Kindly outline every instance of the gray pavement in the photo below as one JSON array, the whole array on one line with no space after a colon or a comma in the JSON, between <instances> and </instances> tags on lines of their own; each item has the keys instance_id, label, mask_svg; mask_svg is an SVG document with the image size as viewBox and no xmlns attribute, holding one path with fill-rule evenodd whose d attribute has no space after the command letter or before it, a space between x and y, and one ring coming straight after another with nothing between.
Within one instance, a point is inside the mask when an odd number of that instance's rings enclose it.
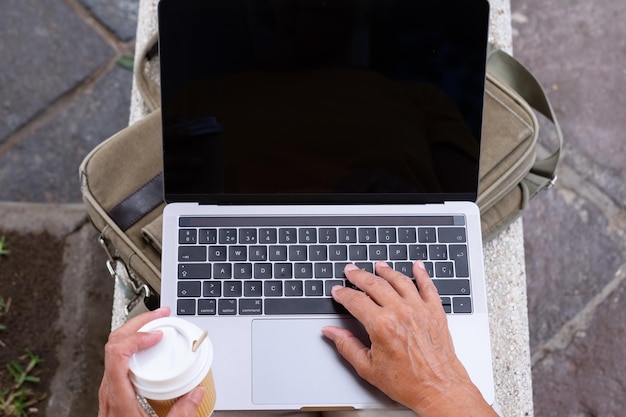
<instances>
[{"instance_id":1,"label":"gray pavement","mask_svg":"<svg viewBox=\"0 0 626 417\"><path fill-rule=\"evenodd\" d=\"M626 311L623 307L626 295L626 161L626 124L623 87L626 81L626 28L622 23L626 13L621 0L572 1L511 0L514 35L514 53L541 79L560 118L566 139L565 152L557 186L533 200L524 218L535 416L623 416L626 380ZM39 227L43 224L70 224L61 232L69 244L94 251L78 276L85 278L103 274L103 259L84 217L76 212L80 197L77 166L89 150L128 123L132 73L116 64L123 55L133 55L137 0L59 0L48 2L33 0L6 0L0 19L0 224L10 223L17 228ZM77 306L86 301L106 318L110 313L110 297L87 298L88 289L66 304ZM81 359L84 368L101 371L101 352L92 347ZM104 343L108 322L100 321L101 332L89 338L93 344ZM38 223L26 220L32 213L49 220ZM89 415L85 412L58 412L49 415ZM104 292L114 290L113 283L101 286ZM550 132L546 129L546 146L550 148ZM20 212L20 220L6 220Z\"/></svg>"},{"instance_id":2,"label":"gray pavement","mask_svg":"<svg viewBox=\"0 0 626 417\"><path fill-rule=\"evenodd\" d=\"M524 219L535 413L539 416L623 416L626 403L626 349L626 311L622 308L626 293L626 138L626 119L624 115L626 71L626 28L623 24L626 11L621 0L601 0L593 3L575 0L569 1L511 0L515 55L529 66L543 82L562 124L566 142L563 162L556 187L534 200Z\"/></svg>"}]
</instances>

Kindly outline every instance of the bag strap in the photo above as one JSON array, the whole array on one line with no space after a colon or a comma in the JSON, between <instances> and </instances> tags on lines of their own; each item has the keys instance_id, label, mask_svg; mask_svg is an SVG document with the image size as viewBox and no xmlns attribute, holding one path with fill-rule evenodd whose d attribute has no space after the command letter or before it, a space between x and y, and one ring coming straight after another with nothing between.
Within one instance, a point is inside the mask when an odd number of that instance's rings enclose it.
<instances>
[{"instance_id":1,"label":"bag strap","mask_svg":"<svg viewBox=\"0 0 626 417\"><path fill-rule=\"evenodd\" d=\"M154 57L158 55L158 33L154 33L148 40L142 49L138 56L134 73L135 81L137 88L149 111L152 112L160 108L160 86L151 78L147 75L146 70L147 63Z\"/></svg>"},{"instance_id":2,"label":"bag strap","mask_svg":"<svg viewBox=\"0 0 626 417\"><path fill-rule=\"evenodd\" d=\"M531 198L540 191L553 185L557 178L556 171L560 158L563 145L563 135L560 125L549 100L539 82L531 72L522 64L512 56L498 49L490 48L488 58L488 71L512 88L533 108L553 123L558 141L558 146L555 152L543 159L536 161L524 180L529 190L529 197Z\"/></svg>"}]
</instances>

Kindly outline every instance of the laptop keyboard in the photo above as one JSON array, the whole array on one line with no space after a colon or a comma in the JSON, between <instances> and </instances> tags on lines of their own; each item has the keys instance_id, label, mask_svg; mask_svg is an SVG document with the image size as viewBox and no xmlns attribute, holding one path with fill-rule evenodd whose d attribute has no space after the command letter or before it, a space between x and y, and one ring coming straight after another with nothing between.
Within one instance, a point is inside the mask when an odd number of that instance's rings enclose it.
<instances>
[{"instance_id":1,"label":"laptop keyboard","mask_svg":"<svg viewBox=\"0 0 626 417\"><path fill-rule=\"evenodd\" d=\"M343 272L346 263L353 263L362 269L372 272L377 261L385 261L393 268L412 278L412 265L414 260L422 260L440 295L443 307L448 314L472 314L471 290L468 264L465 220L463 216L359 217L336 217L296 218L233 218L183 217L179 219L178 248L177 315L280 315L346 313L345 309L333 300L329 292L334 285L350 285Z\"/></svg>"}]
</instances>

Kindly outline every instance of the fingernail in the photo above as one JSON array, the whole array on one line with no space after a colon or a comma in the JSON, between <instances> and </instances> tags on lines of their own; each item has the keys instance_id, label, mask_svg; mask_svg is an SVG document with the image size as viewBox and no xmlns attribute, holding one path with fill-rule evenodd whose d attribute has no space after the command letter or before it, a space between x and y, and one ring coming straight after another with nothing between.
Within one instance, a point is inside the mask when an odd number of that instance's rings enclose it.
<instances>
[{"instance_id":1,"label":"fingernail","mask_svg":"<svg viewBox=\"0 0 626 417\"><path fill-rule=\"evenodd\" d=\"M375 264L380 267L385 267L390 268L390 266L387 262L381 261L379 261Z\"/></svg>"},{"instance_id":2,"label":"fingernail","mask_svg":"<svg viewBox=\"0 0 626 417\"><path fill-rule=\"evenodd\" d=\"M425 270L426 269L424 264L421 260L417 260L419 261L416 261L416 263L418 267L419 268L423 270Z\"/></svg>"},{"instance_id":3,"label":"fingernail","mask_svg":"<svg viewBox=\"0 0 626 417\"><path fill-rule=\"evenodd\" d=\"M352 263L347 263L344 269L344 271L350 271L359 269L356 265Z\"/></svg>"},{"instance_id":4,"label":"fingernail","mask_svg":"<svg viewBox=\"0 0 626 417\"><path fill-rule=\"evenodd\" d=\"M202 387L197 387L197 388L193 390L190 396L190 399L194 404L199 405L201 402L204 395L205 389Z\"/></svg>"},{"instance_id":5,"label":"fingernail","mask_svg":"<svg viewBox=\"0 0 626 417\"><path fill-rule=\"evenodd\" d=\"M344 288L344 287L340 285L336 285L331 288L331 295L335 296L336 291L342 288Z\"/></svg>"}]
</instances>

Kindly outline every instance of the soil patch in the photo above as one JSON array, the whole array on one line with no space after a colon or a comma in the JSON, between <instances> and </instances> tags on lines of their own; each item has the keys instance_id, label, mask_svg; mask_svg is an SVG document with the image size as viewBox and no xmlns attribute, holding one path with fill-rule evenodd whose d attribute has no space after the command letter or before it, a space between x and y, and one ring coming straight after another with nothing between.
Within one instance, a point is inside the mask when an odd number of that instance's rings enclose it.
<instances>
[{"instance_id":1,"label":"soil patch","mask_svg":"<svg viewBox=\"0 0 626 417\"><path fill-rule=\"evenodd\" d=\"M49 396L49 386L58 366L56 351L62 333L55 326L58 317L61 300L61 278L63 270L63 261L64 241L46 233L34 234L25 234L0 231L0 237L4 236L9 254L0 256L0 296L6 302L11 301L8 310L0 317L0 321L6 328L0 331L0 390L5 390L14 385L14 380L7 368L7 364L16 359L24 368L28 360L27 350L44 360L34 368L32 375L40 378L39 382L27 382L24 386L32 391L32 398L37 398L38 402L30 407L28 414L40 417L46 417L45 398Z\"/></svg>"}]
</instances>

